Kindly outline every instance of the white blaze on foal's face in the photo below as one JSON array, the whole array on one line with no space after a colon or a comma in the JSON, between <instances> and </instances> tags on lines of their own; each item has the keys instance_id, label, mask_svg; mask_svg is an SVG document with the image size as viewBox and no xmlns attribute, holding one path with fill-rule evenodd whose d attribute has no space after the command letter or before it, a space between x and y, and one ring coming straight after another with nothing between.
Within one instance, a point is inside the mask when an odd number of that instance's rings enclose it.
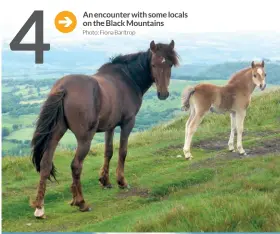
<instances>
[{"instance_id":1,"label":"white blaze on foal's face","mask_svg":"<svg viewBox=\"0 0 280 234\"><path fill-rule=\"evenodd\" d=\"M255 64L254 60L251 65L252 67L252 77L254 84L260 88L262 90L264 90L266 86L265 77L266 79L266 74L264 70L264 61L262 61L262 63Z\"/></svg>"}]
</instances>

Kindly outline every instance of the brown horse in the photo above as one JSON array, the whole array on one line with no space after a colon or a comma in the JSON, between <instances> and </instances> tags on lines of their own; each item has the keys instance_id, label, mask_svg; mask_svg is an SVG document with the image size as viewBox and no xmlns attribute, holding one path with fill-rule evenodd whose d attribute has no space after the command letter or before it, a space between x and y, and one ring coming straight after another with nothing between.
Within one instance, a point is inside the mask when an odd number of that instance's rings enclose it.
<instances>
[{"instance_id":1,"label":"brown horse","mask_svg":"<svg viewBox=\"0 0 280 234\"><path fill-rule=\"evenodd\" d=\"M266 74L264 70L264 60L260 63L256 63L253 61L250 67L235 73L229 81L228 84L222 87L210 84L200 84L193 88L189 88L184 91L182 97L182 109L186 110L190 109L190 115L186 124L185 137L185 142L183 150L186 159L192 159L190 149L192 138L200 123L204 115L209 111L221 113L228 111L230 112L231 120L231 131L228 145L230 151L234 151L234 137L236 129L237 131L237 148L240 154L246 154L242 145L242 137L244 121L246 114L246 110L251 100L251 95L257 85L263 91L266 86L265 80Z\"/></svg>"},{"instance_id":2,"label":"brown horse","mask_svg":"<svg viewBox=\"0 0 280 234\"><path fill-rule=\"evenodd\" d=\"M124 166L127 150L128 138L135 124L135 118L141 106L143 96L154 82L157 88L157 95L160 100L165 100L169 95L168 88L171 75L171 69L173 65L178 65L178 56L174 49L175 42L172 40L170 44L166 44L151 42L150 47L146 52L117 56L107 63L100 67L95 75L91 76L83 75L69 75L62 78L57 81L51 90L49 95L41 110L32 141L32 157L33 163L40 174L40 180L38 188L36 200L32 204L36 209L34 215L37 217L44 217L44 198L46 187L46 180L55 177L55 169L52 162L54 153L58 143L68 128L74 133L78 144L74 158L71 164L73 182L71 188L73 198L71 205L78 206L81 211L87 211L90 209L83 198L81 182L80 180L83 162L89 151L92 139L96 132L105 132L105 147L104 164L101 170L99 181L102 186L110 188L111 184L109 178L109 165L113 152L113 140L114 130L116 126L120 126L121 130L118 164L116 171L117 178L117 182L120 188L124 188L129 187L124 176Z\"/></svg>"}]
</instances>

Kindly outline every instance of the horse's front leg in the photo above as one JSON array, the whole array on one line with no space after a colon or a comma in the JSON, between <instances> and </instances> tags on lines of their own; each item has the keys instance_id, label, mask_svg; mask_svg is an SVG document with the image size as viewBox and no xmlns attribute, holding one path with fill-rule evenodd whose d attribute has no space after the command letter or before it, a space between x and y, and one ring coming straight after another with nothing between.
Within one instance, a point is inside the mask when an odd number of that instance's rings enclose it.
<instances>
[{"instance_id":1,"label":"horse's front leg","mask_svg":"<svg viewBox=\"0 0 280 234\"><path fill-rule=\"evenodd\" d=\"M243 148L242 141L242 137L244 126L243 128L244 122L244 121L246 114L246 110L243 110L236 112L236 121L237 137L237 148L239 152L239 154L244 155L246 155L246 153L244 149Z\"/></svg>"},{"instance_id":2,"label":"horse's front leg","mask_svg":"<svg viewBox=\"0 0 280 234\"><path fill-rule=\"evenodd\" d=\"M229 151L230 151L234 152L235 148L234 147L234 139L236 127L236 114L237 113L233 112L230 114L231 120L231 131L228 143Z\"/></svg>"},{"instance_id":3,"label":"horse's front leg","mask_svg":"<svg viewBox=\"0 0 280 234\"><path fill-rule=\"evenodd\" d=\"M120 145L119 152L118 165L116 170L117 182L120 188L127 188L129 187L125 179L124 174L124 165L127 153L127 150L128 138L134 126L135 122L135 117L133 117L133 118L127 121L121 126Z\"/></svg>"}]
</instances>

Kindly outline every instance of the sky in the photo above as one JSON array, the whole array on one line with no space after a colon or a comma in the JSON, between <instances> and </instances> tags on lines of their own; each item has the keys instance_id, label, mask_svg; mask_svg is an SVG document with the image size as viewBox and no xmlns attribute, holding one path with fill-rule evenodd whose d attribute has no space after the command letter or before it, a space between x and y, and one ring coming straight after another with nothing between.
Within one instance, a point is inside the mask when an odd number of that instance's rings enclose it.
<instances>
[{"instance_id":1,"label":"sky","mask_svg":"<svg viewBox=\"0 0 280 234\"><path fill-rule=\"evenodd\" d=\"M97 40L102 39L102 36L82 36L83 29L91 30L82 26L83 14L85 11L94 13L97 12L131 12L144 11L147 13L162 13L170 11L178 13L183 11L188 13L188 19L164 19L165 25L163 28L148 27L140 27L134 28L137 33L137 37L145 38L158 35L165 36L168 41L174 35L181 33L214 32L229 32L250 31L261 32L265 33L265 31L280 32L280 14L278 13L279 7L279 1L271 0L262 1L254 0L242 0L229 1L219 0L185 0L159 1L143 0L139 1L123 0L112 1L104 0L100 1L90 0L50 0L46 1L30 0L21 1L15 0L3 0L0 9L0 18L1 37L4 42L10 42L15 35L34 10L44 10L44 40L53 43L73 43L78 41ZM76 29L72 32L68 34L63 34L57 31L54 25L54 18L59 12L65 10L71 11L77 16L78 24ZM30 31L26 37L25 42L34 40L34 32Z\"/></svg>"}]
</instances>

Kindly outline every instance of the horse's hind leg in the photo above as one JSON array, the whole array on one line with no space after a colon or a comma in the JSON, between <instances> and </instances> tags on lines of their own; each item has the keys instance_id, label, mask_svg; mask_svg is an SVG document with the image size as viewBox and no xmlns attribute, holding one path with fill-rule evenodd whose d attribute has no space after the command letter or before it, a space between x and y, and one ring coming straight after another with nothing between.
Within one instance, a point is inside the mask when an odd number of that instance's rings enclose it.
<instances>
[{"instance_id":1,"label":"horse's hind leg","mask_svg":"<svg viewBox=\"0 0 280 234\"><path fill-rule=\"evenodd\" d=\"M120 145L119 152L118 165L116 171L117 178L117 182L120 188L128 188L129 186L126 181L124 175L124 165L127 153L127 150L128 138L134 126L135 122L135 118L132 118L124 124L121 127Z\"/></svg>"},{"instance_id":2,"label":"horse's hind leg","mask_svg":"<svg viewBox=\"0 0 280 234\"><path fill-rule=\"evenodd\" d=\"M102 168L100 172L100 176L99 180L101 185L106 188L111 188L112 186L109 179L109 167L110 161L113 155L113 143L114 129L113 129L106 132L105 133L105 146L104 159L104 163Z\"/></svg>"},{"instance_id":3,"label":"horse's hind leg","mask_svg":"<svg viewBox=\"0 0 280 234\"><path fill-rule=\"evenodd\" d=\"M58 144L58 143L63 136L67 129L67 127L63 124L62 124L53 132L52 136L52 140L51 140L47 150L45 152L40 163L40 180L37 192L36 200L30 205L37 209L34 211L34 216L40 218L44 217L44 199L46 188L46 182L49 177L50 177L50 173L52 168L52 162L55 150Z\"/></svg>"},{"instance_id":4,"label":"horse's hind leg","mask_svg":"<svg viewBox=\"0 0 280 234\"><path fill-rule=\"evenodd\" d=\"M73 195L73 199L70 205L74 205L79 207L80 211L89 211L90 207L86 204L84 198L83 198L81 181L80 179L84 160L89 151L92 139L95 132L96 131L91 131L84 134L86 135L78 137L76 135L78 144L76 151L75 156L71 164L72 174L73 184L72 182L71 190Z\"/></svg>"},{"instance_id":5,"label":"horse's hind leg","mask_svg":"<svg viewBox=\"0 0 280 234\"><path fill-rule=\"evenodd\" d=\"M236 127L236 114L237 113L233 112L230 114L231 120L231 131L228 143L229 151L230 151L234 152L235 148L234 147L234 139Z\"/></svg>"},{"instance_id":6,"label":"horse's hind leg","mask_svg":"<svg viewBox=\"0 0 280 234\"><path fill-rule=\"evenodd\" d=\"M192 155L191 154L190 149L192 138L198 127L205 113L205 111L196 111L196 112L194 116L190 121L188 125L186 127L186 135L184 147L183 149L184 153L186 159L192 159Z\"/></svg>"}]
</instances>

